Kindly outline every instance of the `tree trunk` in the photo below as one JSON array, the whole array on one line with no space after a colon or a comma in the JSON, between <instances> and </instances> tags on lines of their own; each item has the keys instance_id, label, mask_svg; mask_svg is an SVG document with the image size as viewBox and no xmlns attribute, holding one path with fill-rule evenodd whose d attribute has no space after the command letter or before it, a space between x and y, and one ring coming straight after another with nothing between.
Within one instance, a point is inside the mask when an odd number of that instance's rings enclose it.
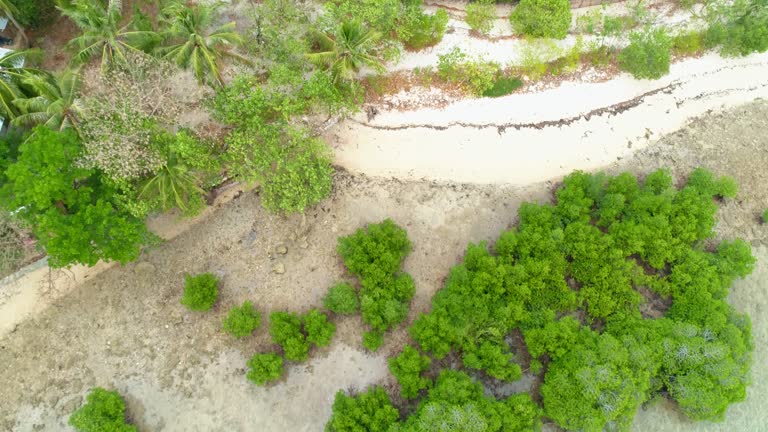
<instances>
[{"instance_id":1,"label":"tree trunk","mask_svg":"<svg viewBox=\"0 0 768 432\"><path fill-rule=\"evenodd\" d=\"M23 41L23 46L21 47L25 49L29 47L29 41L24 29L16 20L13 16L12 14L8 13L7 12L8 18L16 28Z\"/></svg>"}]
</instances>

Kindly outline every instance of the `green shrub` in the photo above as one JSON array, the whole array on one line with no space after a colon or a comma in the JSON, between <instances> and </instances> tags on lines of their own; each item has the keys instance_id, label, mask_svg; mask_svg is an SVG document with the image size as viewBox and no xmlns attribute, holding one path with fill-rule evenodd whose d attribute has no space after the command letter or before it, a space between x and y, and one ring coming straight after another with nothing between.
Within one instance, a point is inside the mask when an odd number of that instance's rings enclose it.
<instances>
[{"instance_id":1,"label":"green shrub","mask_svg":"<svg viewBox=\"0 0 768 432\"><path fill-rule=\"evenodd\" d=\"M767 209L765 210L764 210L761 216L761 217L763 224L768 223L768 209Z\"/></svg>"},{"instance_id":2,"label":"green shrub","mask_svg":"<svg viewBox=\"0 0 768 432\"><path fill-rule=\"evenodd\" d=\"M492 29L493 29L494 21L497 17L495 3L491 0L477 0L467 5L466 10L466 21L470 28L482 34L489 34Z\"/></svg>"},{"instance_id":3,"label":"green shrub","mask_svg":"<svg viewBox=\"0 0 768 432\"><path fill-rule=\"evenodd\" d=\"M278 344L283 348L286 359L293 361L301 362L307 360L310 347L305 335L302 331L302 320L297 314L286 312L272 312L269 317L270 323L270 334L274 343Z\"/></svg>"},{"instance_id":4,"label":"green shrub","mask_svg":"<svg viewBox=\"0 0 768 432\"><path fill-rule=\"evenodd\" d=\"M522 80L516 77L511 77L501 76L495 80L492 87L484 92L482 96L489 97L501 97L512 93L524 85L523 84Z\"/></svg>"},{"instance_id":5,"label":"green shrub","mask_svg":"<svg viewBox=\"0 0 768 432\"><path fill-rule=\"evenodd\" d=\"M427 378L420 375L425 371L430 367L431 359L427 356L420 355L418 351L408 344L403 350L399 356L389 359L389 368L393 376L397 379L401 389L401 395L406 398L415 398L420 390L430 387L431 381Z\"/></svg>"},{"instance_id":6,"label":"green shrub","mask_svg":"<svg viewBox=\"0 0 768 432\"><path fill-rule=\"evenodd\" d=\"M279 379L284 374L283 358L275 353L266 353L262 354L255 354L247 363L249 370L246 378L258 385L262 386L272 381Z\"/></svg>"},{"instance_id":7,"label":"green shrub","mask_svg":"<svg viewBox=\"0 0 768 432\"><path fill-rule=\"evenodd\" d=\"M210 273L205 273L195 276L185 275L184 291L181 300L181 304L185 306L190 310L197 311L206 311L212 308L216 301L218 296L218 289L219 281L216 276Z\"/></svg>"},{"instance_id":8,"label":"green shrub","mask_svg":"<svg viewBox=\"0 0 768 432\"><path fill-rule=\"evenodd\" d=\"M366 331L363 335L362 345L367 349L373 352L375 352L380 348L384 341L383 337L383 333L378 331L372 330L374 331Z\"/></svg>"},{"instance_id":9,"label":"green shrub","mask_svg":"<svg viewBox=\"0 0 768 432\"><path fill-rule=\"evenodd\" d=\"M569 0L521 0L510 16L510 20L516 31L533 37L546 38L565 39L571 24L571 4Z\"/></svg>"},{"instance_id":10,"label":"green shrub","mask_svg":"<svg viewBox=\"0 0 768 432\"><path fill-rule=\"evenodd\" d=\"M381 387L376 386L369 389L365 392L353 396L349 396L340 391L336 394L333 405L333 413L325 428L326 432L360 432L364 431L377 432L385 432L399 420L399 413L392 404L389 397Z\"/></svg>"},{"instance_id":11,"label":"green shrub","mask_svg":"<svg viewBox=\"0 0 768 432\"><path fill-rule=\"evenodd\" d=\"M340 282L330 288L328 292L323 299L323 304L325 308L337 314L346 315L351 315L357 313L360 306L357 291L351 284L344 282Z\"/></svg>"},{"instance_id":12,"label":"green shrub","mask_svg":"<svg viewBox=\"0 0 768 432\"><path fill-rule=\"evenodd\" d=\"M640 32L637 31L630 34L630 44L619 53L618 59L620 68L631 73L637 79L657 79L667 74L670 66L672 42L664 29L659 28L655 29L650 29Z\"/></svg>"},{"instance_id":13,"label":"green shrub","mask_svg":"<svg viewBox=\"0 0 768 432\"><path fill-rule=\"evenodd\" d=\"M399 21L397 28L398 38L403 41L407 47L415 50L419 50L436 44L441 41L446 30L449 18L447 13L444 9L439 9L432 15L424 13L419 1L406 7L403 15Z\"/></svg>"},{"instance_id":14,"label":"green shrub","mask_svg":"<svg viewBox=\"0 0 768 432\"><path fill-rule=\"evenodd\" d=\"M705 44L710 47L720 46L721 53L725 55L747 55L753 52L765 52L768 48L768 0L737 0L733 2L713 1L708 3L706 16L709 24L705 37Z\"/></svg>"},{"instance_id":15,"label":"green shrub","mask_svg":"<svg viewBox=\"0 0 768 432\"><path fill-rule=\"evenodd\" d=\"M328 321L328 316L315 309L311 309L308 313L303 316L303 324L306 335L307 342L312 343L319 347L323 347L329 345L337 328L334 323Z\"/></svg>"},{"instance_id":16,"label":"green shrub","mask_svg":"<svg viewBox=\"0 0 768 432\"><path fill-rule=\"evenodd\" d=\"M18 11L14 16L19 23L24 27L34 28L38 28L51 22L57 15L55 0L9 0L10 4L14 5Z\"/></svg>"},{"instance_id":17,"label":"green shrub","mask_svg":"<svg viewBox=\"0 0 768 432\"><path fill-rule=\"evenodd\" d=\"M359 278L361 284L360 297L362 320L374 329L365 338L365 346L372 350L380 345L382 333L403 321L407 315L410 301L415 292L415 285L410 275L400 272L401 263L412 248L406 232L391 220L387 219L381 223L368 225L365 229L359 229L352 235L340 238L337 249L349 271Z\"/></svg>"},{"instance_id":18,"label":"green shrub","mask_svg":"<svg viewBox=\"0 0 768 432\"><path fill-rule=\"evenodd\" d=\"M689 31L673 37L671 43L673 52L679 55L693 55L702 52L704 48L703 39L703 33L695 31Z\"/></svg>"},{"instance_id":19,"label":"green shrub","mask_svg":"<svg viewBox=\"0 0 768 432\"><path fill-rule=\"evenodd\" d=\"M256 329L260 326L261 321L261 317L250 301L246 301L239 307L235 307L231 308L227 316L223 322L223 330L236 338L240 338L248 336Z\"/></svg>"},{"instance_id":20,"label":"green shrub","mask_svg":"<svg viewBox=\"0 0 768 432\"><path fill-rule=\"evenodd\" d=\"M482 95L484 92L493 87L495 80L500 70L499 64L491 62L485 62L478 58L470 59L460 48L456 47L448 53L440 55L437 70L439 76L447 81L458 85L475 95Z\"/></svg>"},{"instance_id":21,"label":"green shrub","mask_svg":"<svg viewBox=\"0 0 768 432\"><path fill-rule=\"evenodd\" d=\"M108 391L102 388L97 388L92 389L87 398L87 403L72 414L69 419L69 424L81 432L136 432L136 427L126 423L125 413L126 409L125 404L120 395L115 391Z\"/></svg>"}]
</instances>

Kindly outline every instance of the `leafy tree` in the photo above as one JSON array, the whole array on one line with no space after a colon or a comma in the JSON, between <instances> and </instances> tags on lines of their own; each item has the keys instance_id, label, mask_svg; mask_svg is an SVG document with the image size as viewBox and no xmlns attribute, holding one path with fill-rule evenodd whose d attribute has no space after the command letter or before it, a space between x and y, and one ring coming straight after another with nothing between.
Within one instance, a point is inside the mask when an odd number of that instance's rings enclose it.
<instances>
[{"instance_id":1,"label":"leafy tree","mask_svg":"<svg viewBox=\"0 0 768 432\"><path fill-rule=\"evenodd\" d=\"M447 12L443 9L439 9L432 15L424 13L421 5L421 1L413 1L406 5L402 15L397 26L397 34L399 39L402 40L407 47L417 50L432 46L440 42L446 30L449 19Z\"/></svg>"},{"instance_id":2,"label":"leafy tree","mask_svg":"<svg viewBox=\"0 0 768 432\"><path fill-rule=\"evenodd\" d=\"M138 256L141 246L150 239L142 221L121 210L115 203L116 191L112 186L104 182L97 171L80 167L77 162L83 148L74 131L55 132L43 127L37 127L19 148L18 158L6 171L7 181L0 192L3 205L10 211L18 211L18 215L32 226L33 232L49 255L49 264L55 268L77 263L93 265L99 260L115 260L123 263L134 260Z\"/></svg>"},{"instance_id":3,"label":"leafy tree","mask_svg":"<svg viewBox=\"0 0 768 432\"><path fill-rule=\"evenodd\" d=\"M738 0L730 2L716 0L707 3L707 12L706 17L709 23L705 36L705 44L709 46L720 46L721 53L725 55L747 55L753 52L765 52L768 48L768 0Z\"/></svg>"},{"instance_id":4,"label":"leafy tree","mask_svg":"<svg viewBox=\"0 0 768 432\"><path fill-rule=\"evenodd\" d=\"M367 66L379 71L383 71L383 65L374 55L370 54L373 44L381 35L376 32L365 28L360 22L352 20L343 22L334 33L315 32L314 37L319 50L306 55L312 62L331 71L335 81L343 81L352 80L363 66Z\"/></svg>"},{"instance_id":5,"label":"leafy tree","mask_svg":"<svg viewBox=\"0 0 768 432\"><path fill-rule=\"evenodd\" d=\"M333 413L325 428L327 432L356 432L360 431L385 432L399 420L399 413L392 405L389 397L381 387L376 386L354 396L349 396L340 391L336 393L333 405Z\"/></svg>"},{"instance_id":6,"label":"leafy tree","mask_svg":"<svg viewBox=\"0 0 768 432\"><path fill-rule=\"evenodd\" d=\"M24 27L17 21L16 17L19 13L19 10L14 3L9 0L0 0L0 10L8 19L13 25L22 39L24 48L29 46L29 40L26 34Z\"/></svg>"},{"instance_id":7,"label":"leafy tree","mask_svg":"<svg viewBox=\"0 0 768 432\"><path fill-rule=\"evenodd\" d=\"M72 414L69 419L69 424L81 432L136 432L136 427L126 423L125 414L126 409L125 404L120 395L115 391L108 391L102 388L96 387L91 391L87 397L87 403Z\"/></svg>"},{"instance_id":8,"label":"leafy tree","mask_svg":"<svg viewBox=\"0 0 768 432\"><path fill-rule=\"evenodd\" d=\"M13 101L21 113L12 120L12 124L19 126L32 126L40 124L55 130L63 130L70 127L79 132L79 121L81 108L77 100L81 86L81 77L78 71L67 70L59 77L37 74L27 74L22 81L24 85L30 88L35 96L29 97L21 97Z\"/></svg>"},{"instance_id":9,"label":"leafy tree","mask_svg":"<svg viewBox=\"0 0 768 432\"><path fill-rule=\"evenodd\" d=\"M346 315L354 314L358 312L360 306L356 289L351 284L344 282L340 282L330 288L328 292L323 299L323 304L325 308L337 314Z\"/></svg>"},{"instance_id":10,"label":"leafy tree","mask_svg":"<svg viewBox=\"0 0 768 432\"><path fill-rule=\"evenodd\" d=\"M415 398L420 390L427 388L431 385L431 381L420 374L428 369L431 363L431 359L427 356L420 355L418 351L408 344L403 350L399 356L389 359L389 367L392 374L398 381L401 387L401 393L404 398Z\"/></svg>"},{"instance_id":11,"label":"leafy tree","mask_svg":"<svg viewBox=\"0 0 768 432\"><path fill-rule=\"evenodd\" d=\"M274 343L282 346L286 359L299 362L307 360L310 346L305 334L302 331L302 322L301 317L293 313L285 312L272 312L269 317L270 323L270 334Z\"/></svg>"},{"instance_id":12,"label":"leafy tree","mask_svg":"<svg viewBox=\"0 0 768 432\"><path fill-rule=\"evenodd\" d=\"M283 358L275 353L268 353L264 354L255 354L247 363L249 370L246 378L258 385L262 386L271 381L279 379L284 374Z\"/></svg>"},{"instance_id":13,"label":"leafy tree","mask_svg":"<svg viewBox=\"0 0 768 432\"><path fill-rule=\"evenodd\" d=\"M566 37L571 24L572 15L571 12L571 4L569 0L522 0L515 8L510 16L511 22L516 31L533 37L562 39Z\"/></svg>"},{"instance_id":14,"label":"leafy tree","mask_svg":"<svg viewBox=\"0 0 768 432\"><path fill-rule=\"evenodd\" d=\"M672 42L665 30L661 28L655 29L648 29L644 31L635 31L630 34L630 44L619 53L618 61L621 68L629 72L637 79L658 79L668 73L671 60L671 54Z\"/></svg>"},{"instance_id":15,"label":"leafy tree","mask_svg":"<svg viewBox=\"0 0 768 432\"><path fill-rule=\"evenodd\" d=\"M212 308L218 297L219 280L216 276L210 273L205 273L195 276L185 275L184 291L181 300L181 304L194 311L206 311Z\"/></svg>"},{"instance_id":16,"label":"leafy tree","mask_svg":"<svg viewBox=\"0 0 768 432\"><path fill-rule=\"evenodd\" d=\"M306 333L306 338L307 342L312 343L319 347L323 347L329 345L336 330L336 325L328 321L327 315L322 313L316 309L312 309L302 317L304 329Z\"/></svg>"},{"instance_id":17,"label":"leafy tree","mask_svg":"<svg viewBox=\"0 0 768 432\"><path fill-rule=\"evenodd\" d=\"M472 30L476 31L482 34L488 34L493 28L494 20L497 18L495 2L492 0L477 0L467 5L466 10L466 21Z\"/></svg>"},{"instance_id":18,"label":"leafy tree","mask_svg":"<svg viewBox=\"0 0 768 432\"><path fill-rule=\"evenodd\" d=\"M122 13L122 2L118 0L108 0L106 6L100 0L60 0L59 9L63 15L71 19L76 26L82 31L81 35L76 37L69 42L69 46L76 51L73 60L76 64L83 64L100 55L102 71L107 70L116 64L126 61L126 51L134 51L147 50L157 42L157 34L150 31L133 29L131 19L125 25Z\"/></svg>"},{"instance_id":19,"label":"leafy tree","mask_svg":"<svg viewBox=\"0 0 768 432\"><path fill-rule=\"evenodd\" d=\"M248 336L256 329L260 326L261 321L261 317L250 301L245 301L241 306L231 308L223 322L223 330L236 338L240 338Z\"/></svg>"},{"instance_id":20,"label":"leafy tree","mask_svg":"<svg viewBox=\"0 0 768 432\"><path fill-rule=\"evenodd\" d=\"M236 31L236 22L227 23L211 31L208 30L213 23L216 7L203 4L198 4L190 6L180 1L176 0L171 2L163 9L164 19L168 29L162 33L165 45L157 50L165 58L173 61L182 68L187 69L191 66L200 83L207 82L223 87L224 83L221 73L221 61L225 58L231 58L246 62L246 59L230 49L242 45L242 38Z\"/></svg>"}]
</instances>

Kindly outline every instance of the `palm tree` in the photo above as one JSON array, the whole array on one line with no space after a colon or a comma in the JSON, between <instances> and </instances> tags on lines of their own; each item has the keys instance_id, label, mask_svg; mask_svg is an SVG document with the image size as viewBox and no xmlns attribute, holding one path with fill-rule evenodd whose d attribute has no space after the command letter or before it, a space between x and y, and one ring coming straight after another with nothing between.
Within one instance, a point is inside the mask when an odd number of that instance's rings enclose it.
<instances>
[{"instance_id":1,"label":"palm tree","mask_svg":"<svg viewBox=\"0 0 768 432\"><path fill-rule=\"evenodd\" d=\"M247 63L246 59L229 49L242 44L242 38L235 30L236 26L235 21L225 24L209 32L215 7L204 5L188 6L180 2L176 1L163 9L164 20L168 28L163 34L163 38L167 45L157 50L165 58L171 60L184 69L192 67L196 76L200 82L211 81L218 85L224 85L220 69L220 61L225 57L231 57Z\"/></svg>"},{"instance_id":2,"label":"palm tree","mask_svg":"<svg viewBox=\"0 0 768 432\"><path fill-rule=\"evenodd\" d=\"M167 161L154 176L146 181L141 187L138 198L151 202L155 201L164 212L176 207L186 214L192 214L199 210L201 202L201 196L206 193L200 186L200 181L189 168L181 163L173 152L169 151Z\"/></svg>"},{"instance_id":3,"label":"palm tree","mask_svg":"<svg viewBox=\"0 0 768 432\"><path fill-rule=\"evenodd\" d=\"M23 45L25 48L29 46L29 41L24 28L19 24L15 17L18 13L18 10L15 5L10 2L10 0L0 0L0 11L2 11L11 22L17 30L23 41Z\"/></svg>"},{"instance_id":4,"label":"palm tree","mask_svg":"<svg viewBox=\"0 0 768 432\"><path fill-rule=\"evenodd\" d=\"M38 56L42 53L38 50L31 49L29 50L20 50L8 52L0 58L0 116L9 120L13 119L21 113L19 109L13 102L18 98L25 97L25 93L21 86L21 82L24 77L32 75L45 75L48 73L33 68L23 67L23 63L30 58Z\"/></svg>"},{"instance_id":5,"label":"palm tree","mask_svg":"<svg viewBox=\"0 0 768 432\"><path fill-rule=\"evenodd\" d=\"M59 8L63 15L68 16L83 33L70 41L69 46L77 51L72 60L77 64L83 64L95 57L101 56L102 70L106 70L116 63L125 61L124 50L131 50L140 51L149 49L158 39L156 32L135 30L131 19L126 25L121 25L122 18L122 0L108 0L106 9L100 0L59 0Z\"/></svg>"},{"instance_id":6,"label":"palm tree","mask_svg":"<svg viewBox=\"0 0 768 432\"><path fill-rule=\"evenodd\" d=\"M354 78L361 67L368 66L382 72L383 66L379 59L369 53L373 44L381 35L377 32L367 29L357 21L346 21L340 26L335 34L317 32L314 36L317 45L321 51L307 54L308 58L313 62L330 70L336 80L350 80Z\"/></svg>"},{"instance_id":7,"label":"palm tree","mask_svg":"<svg viewBox=\"0 0 768 432\"><path fill-rule=\"evenodd\" d=\"M55 130L63 130L70 127L79 133L79 124L78 117L80 113L80 108L77 102L77 98L82 83L79 71L68 70L58 77L47 75L28 74L23 80L24 84L31 89L37 95L32 97L24 97L16 99L14 103L22 112L11 121L14 126L31 126L41 124Z\"/></svg>"}]
</instances>

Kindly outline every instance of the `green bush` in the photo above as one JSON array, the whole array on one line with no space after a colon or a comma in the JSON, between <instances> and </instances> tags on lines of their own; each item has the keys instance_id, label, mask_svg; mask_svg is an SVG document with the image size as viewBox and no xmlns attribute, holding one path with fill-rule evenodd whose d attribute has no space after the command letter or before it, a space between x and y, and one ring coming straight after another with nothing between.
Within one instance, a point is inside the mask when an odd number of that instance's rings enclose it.
<instances>
[{"instance_id":1,"label":"green bush","mask_svg":"<svg viewBox=\"0 0 768 432\"><path fill-rule=\"evenodd\" d=\"M18 12L14 17L23 27L36 28L46 25L52 21L57 15L55 0L9 0L10 4L15 6Z\"/></svg>"},{"instance_id":2,"label":"green bush","mask_svg":"<svg viewBox=\"0 0 768 432\"><path fill-rule=\"evenodd\" d=\"M446 30L449 18L447 13L444 9L439 9L432 15L424 13L419 1L415 3L407 6L403 15L399 21L397 28L398 38L403 41L407 47L415 50L419 50L436 44L441 41Z\"/></svg>"},{"instance_id":3,"label":"green bush","mask_svg":"<svg viewBox=\"0 0 768 432\"><path fill-rule=\"evenodd\" d=\"M340 282L330 288L328 292L323 298L323 304L325 308L337 314L346 315L351 315L357 313L360 306L357 291L351 284L344 282Z\"/></svg>"},{"instance_id":4,"label":"green bush","mask_svg":"<svg viewBox=\"0 0 768 432\"><path fill-rule=\"evenodd\" d=\"M533 37L546 38L564 39L568 33L571 23L571 4L569 0L521 0L519 4L515 8L510 16L510 20L516 31Z\"/></svg>"},{"instance_id":5,"label":"green bush","mask_svg":"<svg viewBox=\"0 0 768 432\"><path fill-rule=\"evenodd\" d=\"M223 330L236 338L240 338L248 336L256 329L260 326L261 321L261 317L250 301L246 301L239 307L232 307L223 322Z\"/></svg>"},{"instance_id":6,"label":"green bush","mask_svg":"<svg viewBox=\"0 0 768 432\"><path fill-rule=\"evenodd\" d=\"M666 32L662 27L655 29L648 29L642 32L638 31L630 33L630 44L619 53L618 60L621 69L629 72L637 79L657 79L667 74L670 66L672 42Z\"/></svg>"},{"instance_id":7,"label":"green bush","mask_svg":"<svg viewBox=\"0 0 768 432\"><path fill-rule=\"evenodd\" d=\"M286 312L272 312L269 317L270 323L270 334L274 343L278 344L283 348L286 359L299 362L308 360L309 343L306 339L306 335L302 331L302 320L297 314Z\"/></svg>"},{"instance_id":8,"label":"green bush","mask_svg":"<svg viewBox=\"0 0 768 432\"><path fill-rule=\"evenodd\" d=\"M697 54L703 51L704 48L703 33L695 31L689 31L673 37L671 43L673 52L679 55L690 55Z\"/></svg>"},{"instance_id":9,"label":"green bush","mask_svg":"<svg viewBox=\"0 0 768 432\"><path fill-rule=\"evenodd\" d=\"M366 331L363 335L362 345L367 349L375 353L380 348L384 341L383 337L383 333L378 331L372 330L374 331Z\"/></svg>"},{"instance_id":10,"label":"green bush","mask_svg":"<svg viewBox=\"0 0 768 432\"><path fill-rule=\"evenodd\" d=\"M383 333L403 321L407 315L410 301L415 292L415 285L410 275L400 272L400 267L405 257L412 250L406 232L391 220L387 219L381 223L368 225L365 229L359 229L352 235L340 238L337 249L349 271L359 278L361 284L360 297L362 320L374 329L365 336L365 346L375 351L381 343Z\"/></svg>"},{"instance_id":11,"label":"green bush","mask_svg":"<svg viewBox=\"0 0 768 432\"><path fill-rule=\"evenodd\" d=\"M710 47L719 46L723 55L747 55L753 52L765 52L768 48L768 0L737 0L733 2L719 1L708 2L706 15L709 25L705 37L705 44Z\"/></svg>"},{"instance_id":12,"label":"green bush","mask_svg":"<svg viewBox=\"0 0 768 432\"><path fill-rule=\"evenodd\" d=\"M501 97L512 93L524 85L523 84L522 80L516 77L509 77L501 76L495 80L492 87L484 92L482 96L489 97Z\"/></svg>"},{"instance_id":13,"label":"green bush","mask_svg":"<svg viewBox=\"0 0 768 432\"><path fill-rule=\"evenodd\" d=\"M465 19L470 28L482 34L489 34L492 29L493 29L494 21L497 17L495 3L491 0L477 0L467 5L466 10L466 17Z\"/></svg>"},{"instance_id":14,"label":"green bush","mask_svg":"<svg viewBox=\"0 0 768 432\"><path fill-rule=\"evenodd\" d=\"M420 390L430 387L431 381L420 374L428 369L431 363L431 359L427 356L420 355L418 351L408 344L403 350L399 356L389 359L389 368L393 376L397 379L401 389L401 395L406 398L415 398Z\"/></svg>"},{"instance_id":15,"label":"green bush","mask_svg":"<svg viewBox=\"0 0 768 432\"><path fill-rule=\"evenodd\" d=\"M218 296L218 289L219 281L216 276L210 273L205 273L195 276L185 275L184 291L180 302L189 309L195 311L206 311L212 308L216 301Z\"/></svg>"},{"instance_id":16,"label":"green bush","mask_svg":"<svg viewBox=\"0 0 768 432\"><path fill-rule=\"evenodd\" d=\"M81 432L136 432L136 427L126 423L125 413L126 409L125 404L120 395L115 391L108 391L102 388L96 387L91 391L87 397L87 403L72 414L69 419L69 424Z\"/></svg>"},{"instance_id":17,"label":"green bush","mask_svg":"<svg viewBox=\"0 0 768 432\"><path fill-rule=\"evenodd\" d=\"M494 82L500 71L500 65L496 63L483 61L480 58L470 59L460 48L456 47L448 53L440 55L437 70L439 76L449 82L459 85L471 93L479 96L494 86Z\"/></svg>"},{"instance_id":18,"label":"green bush","mask_svg":"<svg viewBox=\"0 0 768 432\"><path fill-rule=\"evenodd\" d=\"M255 354L247 363L249 370L246 378L258 385L262 386L272 381L279 379L284 374L283 358L275 353L266 353L262 354Z\"/></svg>"},{"instance_id":19,"label":"green bush","mask_svg":"<svg viewBox=\"0 0 768 432\"><path fill-rule=\"evenodd\" d=\"M337 328L333 323L328 321L328 316L315 309L311 309L307 314L303 316L303 323L307 342L312 343L319 347L323 347L329 345Z\"/></svg>"},{"instance_id":20,"label":"green bush","mask_svg":"<svg viewBox=\"0 0 768 432\"><path fill-rule=\"evenodd\" d=\"M333 405L333 413L325 428L326 432L360 432L364 431L377 432L385 432L399 420L399 413L392 404L389 397L381 387L376 386L369 389L365 392L353 396L349 396L340 391L336 394Z\"/></svg>"}]
</instances>

